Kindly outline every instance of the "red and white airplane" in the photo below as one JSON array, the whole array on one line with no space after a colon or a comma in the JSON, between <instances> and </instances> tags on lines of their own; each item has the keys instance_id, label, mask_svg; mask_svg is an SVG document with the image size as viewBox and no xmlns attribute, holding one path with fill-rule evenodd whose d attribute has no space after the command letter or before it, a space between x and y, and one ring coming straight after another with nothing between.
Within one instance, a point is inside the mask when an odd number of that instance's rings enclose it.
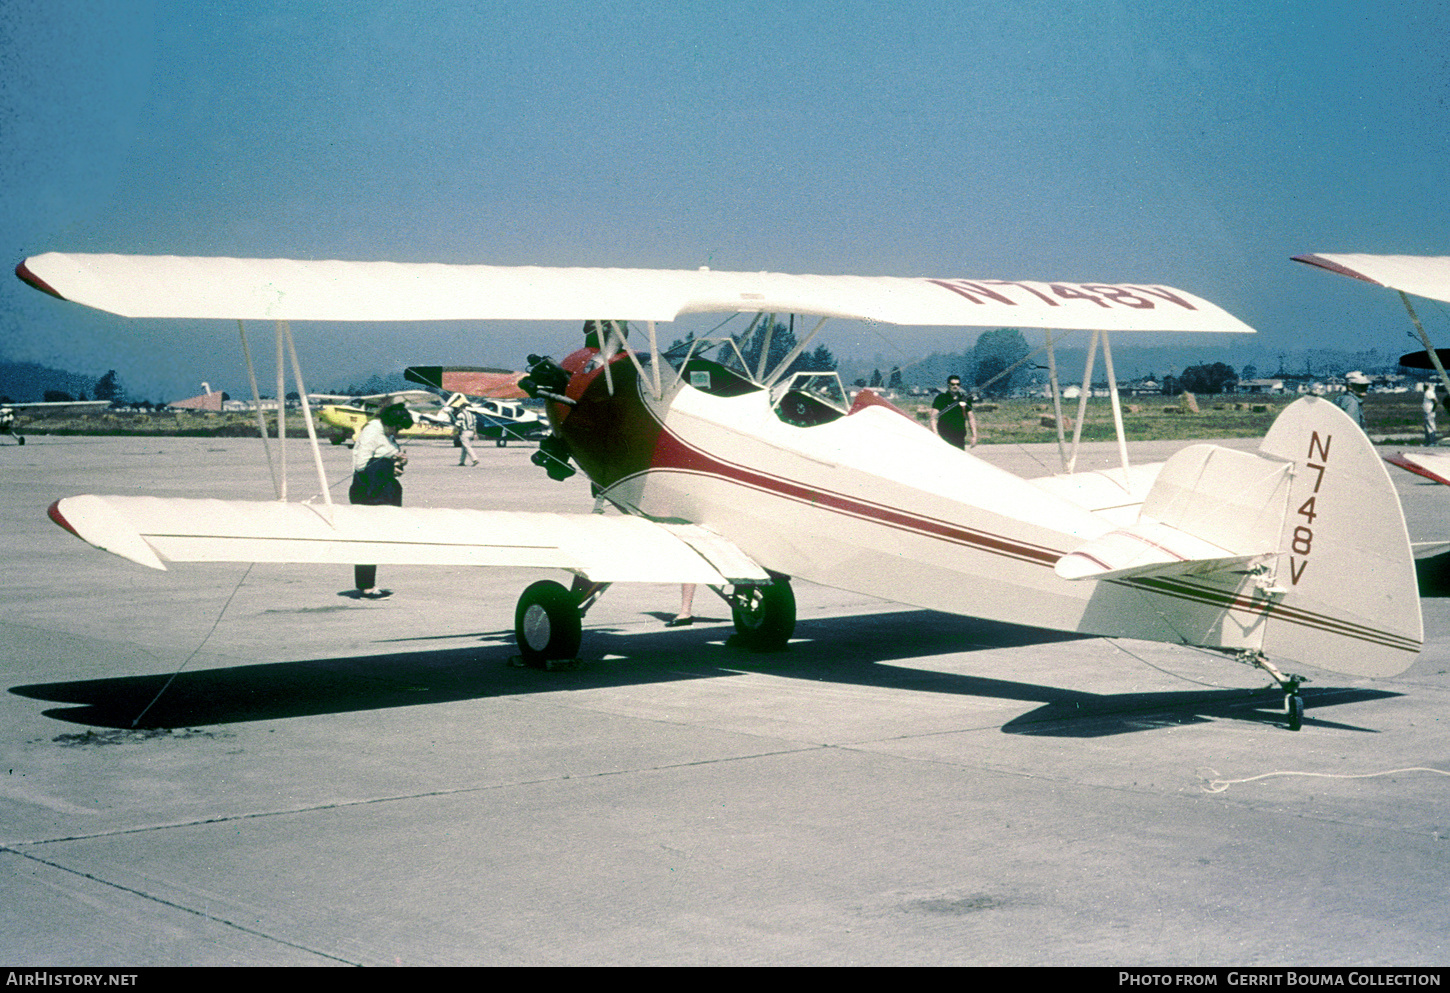
<instances>
[{"instance_id":1,"label":"red and white airplane","mask_svg":"<svg viewBox=\"0 0 1450 993\"><path fill-rule=\"evenodd\" d=\"M924 608L1059 630L1202 646L1263 668L1282 686L1291 728L1303 717L1299 680L1276 666L1296 662L1358 676L1393 676L1412 664L1423 642L1419 598L1403 514L1383 464L1361 431L1327 400L1304 398L1281 413L1256 453L1194 443L1159 465L1129 466L1118 415L1121 468L1024 480L956 448L870 393L851 406L818 376L785 373L814 332L772 368L746 365L733 340L696 339L677 353L661 354L655 324L693 313L791 313L901 324L1092 330L1087 382L1100 344L1113 383L1108 333L1122 331L1251 332L1227 312L1187 292L1158 285L637 270L45 254L21 263L20 278L58 297L126 316L276 320L280 343L293 320L595 319L589 344L558 362L531 358L530 387L545 399L554 431L535 459L559 474L572 459L624 516L330 505L319 457L319 503L188 500L129 496L72 496L51 506L52 519L92 544L155 569L187 560L555 567L574 576L571 586L544 580L525 589L515 613L522 656L536 664L576 655L583 613L606 583L635 581L709 584L731 603L739 639L761 650L782 647L793 633L792 577Z\"/></svg>"}]
</instances>

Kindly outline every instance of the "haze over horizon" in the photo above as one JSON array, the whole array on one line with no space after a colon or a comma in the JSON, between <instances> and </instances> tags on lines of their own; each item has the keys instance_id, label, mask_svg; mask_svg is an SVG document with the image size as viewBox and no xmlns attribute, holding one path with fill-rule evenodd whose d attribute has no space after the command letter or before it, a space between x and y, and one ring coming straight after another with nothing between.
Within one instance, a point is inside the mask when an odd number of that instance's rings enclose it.
<instances>
[{"instance_id":1,"label":"haze over horizon","mask_svg":"<svg viewBox=\"0 0 1450 993\"><path fill-rule=\"evenodd\" d=\"M83 0L11 0L0 36L0 179L8 264L45 251L653 267L1163 283L1206 296L1260 331L1251 340L1187 342L1274 355L1315 349L1411 351L1407 319L1395 294L1289 262L1303 252L1450 254L1436 219L1445 217L1450 110L1450 10L1417 3L1102 3L774 2L431 5ZM99 375L112 368L135 395L191 396L202 379L237 393L244 382L234 323L118 319L46 297L10 278L0 282L0 356ZM520 367L528 351L563 353L579 341L574 325L294 325L311 389L423 362ZM980 329L927 332L841 323L822 338L839 358L967 350ZM1431 335L1450 343L1443 306L1420 306ZM254 349L265 353L271 328L255 326ZM1161 334L1115 345L1168 345Z\"/></svg>"}]
</instances>

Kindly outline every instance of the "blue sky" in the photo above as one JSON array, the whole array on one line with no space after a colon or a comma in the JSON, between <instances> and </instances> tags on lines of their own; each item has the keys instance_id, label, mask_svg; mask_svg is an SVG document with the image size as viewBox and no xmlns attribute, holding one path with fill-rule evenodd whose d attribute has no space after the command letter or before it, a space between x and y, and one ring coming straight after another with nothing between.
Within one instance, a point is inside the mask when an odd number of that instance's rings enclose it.
<instances>
[{"instance_id":1,"label":"blue sky","mask_svg":"<svg viewBox=\"0 0 1450 993\"><path fill-rule=\"evenodd\" d=\"M140 2L0 0L0 234L10 265L44 251L311 257L530 264L638 266L1168 283L1210 298L1260 330L1254 345L1269 353L1315 348L1409 350L1408 323L1395 295L1290 263L1290 255L1313 251L1450 254L1450 7L1432 3L946 2L474 3ZM202 379L243 393L235 327L216 322L128 322L45 298L10 277L0 283L0 355L98 374L115 367L131 391L150 398L190 395ZM519 365L529 350L568 351L577 327L477 326L297 326L311 388L424 362ZM912 354L969 347L977 332L901 332L892 342L844 325L824 338L837 355ZM1440 308L1424 305L1432 333L1450 326Z\"/></svg>"}]
</instances>

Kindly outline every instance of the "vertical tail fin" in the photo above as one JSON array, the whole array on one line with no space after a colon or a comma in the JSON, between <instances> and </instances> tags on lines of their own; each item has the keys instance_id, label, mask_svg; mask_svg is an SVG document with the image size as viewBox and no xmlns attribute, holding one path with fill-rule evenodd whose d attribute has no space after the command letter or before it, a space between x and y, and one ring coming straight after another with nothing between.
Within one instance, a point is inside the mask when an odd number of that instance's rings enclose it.
<instances>
[{"instance_id":1,"label":"vertical tail fin","mask_svg":"<svg viewBox=\"0 0 1450 993\"><path fill-rule=\"evenodd\" d=\"M1399 498L1378 454L1360 428L1331 402L1309 396L1289 406L1276 420L1259 448L1263 454L1294 463L1278 548L1276 586L1284 591L1267 611L1262 649L1273 662L1297 661L1344 674L1390 677L1410 667L1421 647L1423 631L1413 557Z\"/></svg>"}]
</instances>

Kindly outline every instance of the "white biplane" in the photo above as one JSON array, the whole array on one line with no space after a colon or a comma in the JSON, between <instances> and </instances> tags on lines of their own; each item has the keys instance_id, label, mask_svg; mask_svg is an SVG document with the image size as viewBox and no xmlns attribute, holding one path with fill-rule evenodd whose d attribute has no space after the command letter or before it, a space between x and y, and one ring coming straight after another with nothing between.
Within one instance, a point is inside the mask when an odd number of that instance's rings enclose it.
<instances>
[{"instance_id":1,"label":"white biplane","mask_svg":"<svg viewBox=\"0 0 1450 993\"><path fill-rule=\"evenodd\" d=\"M1202 646L1262 668L1282 687L1291 728L1302 720L1301 678L1277 667L1297 662L1358 676L1392 676L1411 666L1423 642L1420 607L1404 517L1384 466L1358 427L1328 401L1306 397L1283 411L1255 453L1195 443L1158 465L1129 466L1115 388L1112 395L1122 466L1078 474L1064 451L1065 474L1028 481L954 448L890 405L867 394L853 406L816 374L785 374L815 330L772 367L747 365L733 339L697 339L667 356L656 346L656 324L694 313L801 314L900 324L1092 330L1085 383L1101 345L1110 385L1114 382L1108 334L1115 331L1247 332L1253 330L1203 298L1159 285L633 270L45 254L16 268L23 280L58 297L126 316L276 320L280 348L294 320L597 320L595 341L558 362L532 356L528 386L546 401L554 432L534 459L561 476L576 463L623 516L331 505L319 456L318 503L191 500L134 496L72 496L55 502L50 517L89 543L154 569L187 560L553 567L573 575L572 586L542 580L525 589L514 612L519 649L530 663L573 658L580 646L582 615L606 584L628 581L709 584L730 602L739 641L758 649L782 648L794 630L792 577L924 608L1065 631Z\"/></svg>"}]
</instances>

